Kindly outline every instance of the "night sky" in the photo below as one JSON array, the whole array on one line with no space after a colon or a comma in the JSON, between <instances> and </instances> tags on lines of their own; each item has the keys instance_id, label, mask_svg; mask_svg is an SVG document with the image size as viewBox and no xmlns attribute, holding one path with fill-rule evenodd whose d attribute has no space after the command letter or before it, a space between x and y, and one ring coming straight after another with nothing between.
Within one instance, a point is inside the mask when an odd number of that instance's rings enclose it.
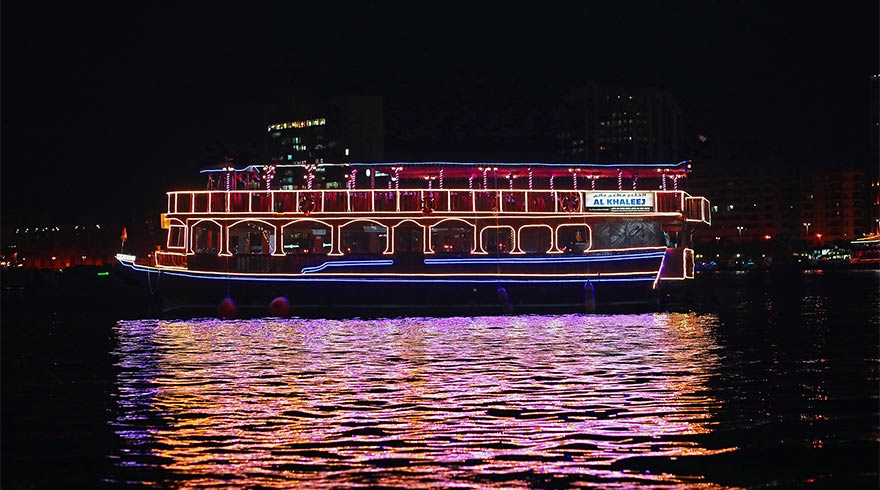
<instances>
[{"instance_id":1,"label":"night sky","mask_svg":"<svg viewBox=\"0 0 880 490\"><path fill-rule=\"evenodd\" d=\"M562 93L590 80L633 89L654 88L670 91L682 105L685 131L707 136L717 158L734 165L761 163L797 167L822 165L867 167L870 163L870 75L878 72L878 1L848 2L685 1L681 2L532 2L530 7L511 2L410 2L335 2L175 3L2 2L2 226L137 222L159 213L167 190L203 185L196 171L224 154L244 154L257 149L264 134L267 108L297 93L385 96L386 160L468 159L467 153L503 155L501 150L432 142L430 128L454 121L465 132L512 126L526 108L515 101Z\"/></svg>"}]
</instances>

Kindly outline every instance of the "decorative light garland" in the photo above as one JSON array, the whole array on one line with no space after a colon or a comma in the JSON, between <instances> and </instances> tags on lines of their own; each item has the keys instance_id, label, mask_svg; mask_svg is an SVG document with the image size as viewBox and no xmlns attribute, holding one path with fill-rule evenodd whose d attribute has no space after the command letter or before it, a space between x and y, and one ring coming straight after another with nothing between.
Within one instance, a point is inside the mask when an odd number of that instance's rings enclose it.
<instances>
[{"instance_id":1,"label":"decorative light garland","mask_svg":"<svg viewBox=\"0 0 880 490\"><path fill-rule=\"evenodd\" d=\"M273 163L273 165L264 166L264 170L265 174L264 177L266 185L266 191L271 190L271 183L275 175L276 171L276 167Z\"/></svg>"},{"instance_id":2,"label":"decorative light garland","mask_svg":"<svg viewBox=\"0 0 880 490\"><path fill-rule=\"evenodd\" d=\"M618 190L621 191L622 191L622 170L620 169L618 169Z\"/></svg>"},{"instance_id":3,"label":"decorative light garland","mask_svg":"<svg viewBox=\"0 0 880 490\"><path fill-rule=\"evenodd\" d=\"M634 192L636 190L637 190L638 175L634 173L632 176L632 184Z\"/></svg>"},{"instance_id":4,"label":"decorative light garland","mask_svg":"<svg viewBox=\"0 0 880 490\"><path fill-rule=\"evenodd\" d=\"M597 180L595 175L591 175L590 177L591 185L591 190L594 191L596 190L596 180Z\"/></svg>"},{"instance_id":5,"label":"decorative light garland","mask_svg":"<svg viewBox=\"0 0 880 490\"><path fill-rule=\"evenodd\" d=\"M308 165L306 166L307 174L306 178L307 182L307 190L311 190L313 189L313 185L315 166L313 165Z\"/></svg>"},{"instance_id":6,"label":"decorative light garland","mask_svg":"<svg viewBox=\"0 0 880 490\"><path fill-rule=\"evenodd\" d=\"M528 171L528 186L529 190L533 190L533 172L531 168L529 166Z\"/></svg>"},{"instance_id":7,"label":"decorative light garland","mask_svg":"<svg viewBox=\"0 0 880 490\"><path fill-rule=\"evenodd\" d=\"M662 185L662 189L663 191L667 191L667 183L666 181L667 177L666 173L662 173L661 179Z\"/></svg>"},{"instance_id":8,"label":"decorative light garland","mask_svg":"<svg viewBox=\"0 0 880 490\"><path fill-rule=\"evenodd\" d=\"M444 188L444 171L442 167L439 171L439 188L442 189Z\"/></svg>"}]
</instances>

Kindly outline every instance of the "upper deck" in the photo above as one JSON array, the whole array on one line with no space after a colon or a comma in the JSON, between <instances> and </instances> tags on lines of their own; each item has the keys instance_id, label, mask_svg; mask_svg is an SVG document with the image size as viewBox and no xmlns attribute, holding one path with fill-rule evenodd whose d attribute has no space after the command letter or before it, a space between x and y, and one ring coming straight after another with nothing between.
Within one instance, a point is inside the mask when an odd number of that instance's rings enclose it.
<instances>
[{"instance_id":1,"label":"upper deck","mask_svg":"<svg viewBox=\"0 0 880 490\"><path fill-rule=\"evenodd\" d=\"M575 214L679 215L687 221L711 224L709 201L702 197L692 197L678 187L688 171L690 163L638 165L599 165L476 163L420 162L416 163L361 163L319 166L250 166L240 170L229 167L203 171L208 177L208 190L167 192L167 214L176 217L271 216L298 214L321 216L388 216L415 217L428 215L457 216L517 216ZM299 181L298 185L282 185L276 177L281 171L289 175L286 182Z\"/></svg>"}]
</instances>

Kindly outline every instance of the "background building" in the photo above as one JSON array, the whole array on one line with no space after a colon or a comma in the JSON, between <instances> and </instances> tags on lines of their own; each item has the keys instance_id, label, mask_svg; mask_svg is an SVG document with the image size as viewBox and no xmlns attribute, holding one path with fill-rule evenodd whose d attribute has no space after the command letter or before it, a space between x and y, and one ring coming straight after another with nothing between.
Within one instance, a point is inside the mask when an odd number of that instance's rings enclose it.
<instances>
[{"instance_id":1,"label":"background building","mask_svg":"<svg viewBox=\"0 0 880 490\"><path fill-rule=\"evenodd\" d=\"M321 97L294 96L288 106L273 109L268 121L264 149L264 161L277 164L301 166L324 163L370 162L384 160L384 121L382 97L369 96ZM302 188L305 184L305 167L280 167L275 178L279 189L291 189ZM323 171L315 177L314 184L316 188L324 187L326 176ZM340 180L336 175L330 180Z\"/></svg>"},{"instance_id":2,"label":"background building","mask_svg":"<svg viewBox=\"0 0 880 490\"><path fill-rule=\"evenodd\" d=\"M679 149L680 145L679 134L680 108L670 93L654 90L629 90L591 83L563 98L554 112L554 127L556 135L555 155L562 161L583 162L628 162L659 163L680 161Z\"/></svg>"},{"instance_id":3,"label":"background building","mask_svg":"<svg viewBox=\"0 0 880 490\"><path fill-rule=\"evenodd\" d=\"M266 161L285 164L294 163L308 164L321 163L341 163L353 161L380 161L384 159L384 122L382 97L362 96L353 96L326 98L299 96L293 98L289 106L273 109L267 124L264 154Z\"/></svg>"},{"instance_id":4,"label":"background building","mask_svg":"<svg viewBox=\"0 0 880 490\"><path fill-rule=\"evenodd\" d=\"M827 247L835 244L847 248L850 241L863 236L870 231L867 180L865 173L859 170L824 171L801 173L769 167L764 168L737 166L695 172L688 180L688 192L708 196L712 205L712 225L706 233L695 237L695 241L708 250L746 252L771 254L781 258L810 247Z\"/></svg>"}]
</instances>

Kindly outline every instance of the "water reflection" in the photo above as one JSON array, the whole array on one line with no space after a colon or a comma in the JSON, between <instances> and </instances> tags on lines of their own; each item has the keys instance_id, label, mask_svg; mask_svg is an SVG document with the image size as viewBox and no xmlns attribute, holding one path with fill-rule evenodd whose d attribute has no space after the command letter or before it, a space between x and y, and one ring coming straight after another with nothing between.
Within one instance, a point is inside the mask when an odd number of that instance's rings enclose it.
<instances>
[{"instance_id":1,"label":"water reflection","mask_svg":"<svg viewBox=\"0 0 880 490\"><path fill-rule=\"evenodd\" d=\"M707 456L735 449L704 445L721 402L711 395L706 382L718 373L721 355L714 339L717 317L684 313L612 316L546 316L370 320L133 321L117 324L119 413L113 424L123 447L114 455L128 480L195 488L214 486L269 487L310 486L432 488L440 486L491 487L658 485L676 488L712 487L698 475L631 470L623 461L644 456L678 458Z\"/></svg>"}]
</instances>

